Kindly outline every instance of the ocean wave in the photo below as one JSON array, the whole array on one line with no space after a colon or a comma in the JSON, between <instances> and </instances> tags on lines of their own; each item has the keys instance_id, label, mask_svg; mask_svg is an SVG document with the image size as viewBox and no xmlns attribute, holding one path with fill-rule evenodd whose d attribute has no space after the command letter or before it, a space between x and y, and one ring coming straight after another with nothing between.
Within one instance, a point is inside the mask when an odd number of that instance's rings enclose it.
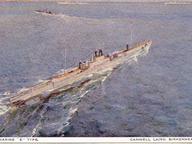
<instances>
[{"instance_id":1,"label":"ocean wave","mask_svg":"<svg viewBox=\"0 0 192 144\"><path fill-rule=\"evenodd\" d=\"M10 107L7 106L3 104L0 104L0 116L8 112L10 108Z\"/></svg>"},{"instance_id":2,"label":"ocean wave","mask_svg":"<svg viewBox=\"0 0 192 144\"><path fill-rule=\"evenodd\" d=\"M9 124L2 126L4 130L9 128L11 124L17 131L20 131L17 133L9 131L9 136L65 136L65 132L66 133L70 130L70 126L71 120L78 111L78 105L82 98L87 95L90 91L94 89L98 86L101 85L104 80L111 74L111 70L101 73L95 74L90 81L87 82L82 85L76 85L74 88L57 95L58 96L52 97L48 100L41 103L36 104L32 105L27 105L25 106L9 112L8 118L9 120ZM4 114L10 110L9 107L5 106L4 104L0 105L0 114ZM2 132L0 135L7 135ZM29 126L31 130L29 132Z\"/></svg>"}]
</instances>

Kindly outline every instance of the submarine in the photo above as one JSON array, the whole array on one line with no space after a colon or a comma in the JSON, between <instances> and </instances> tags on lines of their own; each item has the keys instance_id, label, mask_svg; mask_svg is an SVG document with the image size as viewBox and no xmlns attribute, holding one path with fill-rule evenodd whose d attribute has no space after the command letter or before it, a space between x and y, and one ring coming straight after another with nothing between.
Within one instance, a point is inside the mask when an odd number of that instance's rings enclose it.
<instances>
[{"instance_id":1,"label":"submarine","mask_svg":"<svg viewBox=\"0 0 192 144\"><path fill-rule=\"evenodd\" d=\"M55 74L49 78L45 80L43 80L37 84L27 88L23 88L23 89L17 92L10 94L7 105L14 107L20 107L26 105L30 105L48 99L53 96L58 96L59 94L75 87L77 87L88 82L92 79L94 79L95 74L96 75L102 75L102 74L112 70L125 63L128 63L132 61L137 61L138 57L146 55L149 51L150 48L152 44L152 40L146 40L136 43L130 47L127 44L124 49L105 55L101 49L95 51L90 59L83 62L79 62L79 64L75 67L70 68L65 70L65 71L58 73Z\"/></svg>"}]
</instances>

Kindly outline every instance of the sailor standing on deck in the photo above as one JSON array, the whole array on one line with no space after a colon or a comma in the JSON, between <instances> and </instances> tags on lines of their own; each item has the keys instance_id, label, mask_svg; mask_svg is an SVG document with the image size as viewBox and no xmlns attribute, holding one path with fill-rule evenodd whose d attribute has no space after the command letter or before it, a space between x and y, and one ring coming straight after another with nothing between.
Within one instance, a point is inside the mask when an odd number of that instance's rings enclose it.
<instances>
[{"instance_id":1,"label":"sailor standing on deck","mask_svg":"<svg viewBox=\"0 0 192 144\"><path fill-rule=\"evenodd\" d=\"M127 43L126 48L128 51L129 49L129 45Z\"/></svg>"},{"instance_id":2,"label":"sailor standing on deck","mask_svg":"<svg viewBox=\"0 0 192 144\"><path fill-rule=\"evenodd\" d=\"M80 60L79 65L79 69L81 69L82 63Z\"/></svg>"},{"instance_id":3,"label":"sailor standing on deck","mask_svg":"<svg viewBox=\"0 0 192 144\"><path fill-rule=\"evenodd\" d=\"M102 49L99 49L99 56L103 56L103 52Z\"/></svg>"},{"instance_id":4,"label":"sailor standing on deck","mask_svg":"<svg viewBox=\"0 0 192 144\"><path fill-rule=\"evenodd\" d=\"M95 51L95 57L99 56L98 55L97 51Z\"/></svg>"}]
</instances>

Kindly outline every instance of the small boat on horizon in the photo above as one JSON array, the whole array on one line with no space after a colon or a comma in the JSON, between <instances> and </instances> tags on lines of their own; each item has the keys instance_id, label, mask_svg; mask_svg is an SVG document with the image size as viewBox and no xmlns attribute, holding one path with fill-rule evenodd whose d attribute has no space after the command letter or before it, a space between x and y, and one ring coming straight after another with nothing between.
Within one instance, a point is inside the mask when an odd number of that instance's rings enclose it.
<instances>
[{"instance_id":1,"label":"small boat on horizon","mask_svg":"<svg viewBox=\"0 0 192 144\"><path fill-rule=\"evenodd\" d=\"M52 15L56 14L51 11L47 9L42 9L44 10L35 10L35 12L39 13L50 14L48 15Z\"/></svg>"}]
</instances>

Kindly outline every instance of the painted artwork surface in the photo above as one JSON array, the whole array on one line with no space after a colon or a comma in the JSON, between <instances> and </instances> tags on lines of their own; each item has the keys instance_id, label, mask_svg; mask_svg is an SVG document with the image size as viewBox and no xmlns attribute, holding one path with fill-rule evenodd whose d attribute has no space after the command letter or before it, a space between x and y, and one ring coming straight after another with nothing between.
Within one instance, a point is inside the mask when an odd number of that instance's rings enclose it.
<instances>
[{"instance_id":1,"label":"painted artwork surface","mask_svg":"<svg viewBox=\"0 0 192 144\"><path fill-rule=\"evenodd\" d=\"M192 37L192 8L191 1L137 1L131 0L119 1L85 0L73 1L0 1L0 137L7 137L86 137L104 137L115 136L119 137L146 136L192 136Z\"/></svg>"}]
</instances>

